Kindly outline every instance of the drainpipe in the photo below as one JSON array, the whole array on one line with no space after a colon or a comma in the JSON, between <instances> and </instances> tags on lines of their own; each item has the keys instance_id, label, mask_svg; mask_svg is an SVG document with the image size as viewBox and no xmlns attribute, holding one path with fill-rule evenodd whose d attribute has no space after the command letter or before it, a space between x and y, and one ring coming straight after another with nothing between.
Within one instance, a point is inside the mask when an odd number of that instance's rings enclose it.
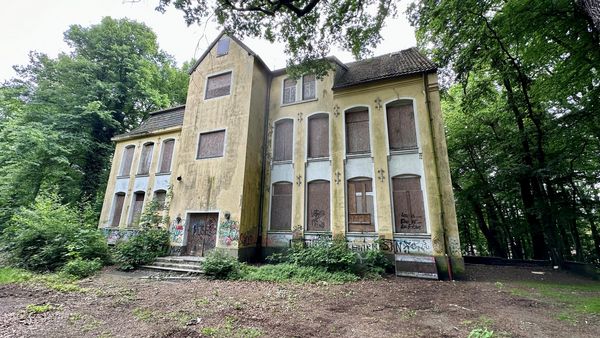
<instances>
[{"instance_id":1,"label":"drainpipe","mask_svg":"<svg viewBox=\"0 0 600 338\"><path fill-rule=\"evenodd\" d=\"M430 103L430 99L428 89L429 85L427 72L422 74L426 103L427 114L430 120L430 125L432 141L433 141L432 148L434 158L435 168L436 168L435 175L437 183L440 202L441 210L440 220L441 220L443 240L444 244L444 249L445 257L448 268L448 275L450 280L453 280L452 266L450 258L450 254L448 251L449 246L448 241L446 234L446 226L444 216L444 207L442 199L441 190L441 185L439 173L439 167L437 163L437 155L435 142L436 138L433 129L431 112Z\"/></svg>"},{"instance_id":2,"label":"drainpipe","mask_svg":"<svg viewBox=\"0 0 600 338\"><path fill-rule=\"evenodd\" d=\"M259 210L259 214L258 233L256 247L257 251L260 253L262 259L262 244L263 222L264 199L265 191L266 165L268 165L266 162L268 146L269 109L270 103L270 95L272 79L272 75L268 74L266 99L264 115L263 138L263 147L261 167L260 192Z\"/></svg>"}]
</instances>

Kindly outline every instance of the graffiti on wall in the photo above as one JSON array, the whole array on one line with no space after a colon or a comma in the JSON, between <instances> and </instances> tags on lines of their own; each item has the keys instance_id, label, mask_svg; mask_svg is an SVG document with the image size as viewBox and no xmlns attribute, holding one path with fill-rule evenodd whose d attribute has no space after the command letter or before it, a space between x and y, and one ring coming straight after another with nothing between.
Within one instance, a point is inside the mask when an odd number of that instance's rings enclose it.
<instances>
[{"instance_id":1,"label":"graffiti on wall","mask_svg":"<svg viewBox=\"0 0 600 338\"><path fill-rule=\"evenodd\" d=\"M170 241L172 246L182 246L184 242L185 226L185 224L181 222L181 218L176 218L170 225L169 229L170 237Z\"/></svg>"},{"instance_id":2,"label":"graffiti on wall","mask_svg":"<svg viewBox=\"0 0 600 338\"><path fill-rule=\"evenodd\" d=\"M285 247L289 246L292 239L292 235L290 234L268 234L267 237L267 247Z\"/></svg>"},{"instance_id":3,"label":"graffiti on wall","mask_svg":"<svg viewBox=\"0 0 600 338\"><path fill-rule=\"evenodd\" d=\"M397 253L412 254L431 255L433 251L431 241L430 239L425 239L403 238L397 238L394 240L395 244L395 252Z\"/></svg>"},{"instance_id":4,"label":"graffiti on wall","mask_svg":"<svg viewBox=\"0 0 600 338\"><path fill-rule=\"evenodd\" d=\"M222 222L219 226L219 240L222 245L228 247L234 247L234 248L238 247L239 235L239 222L228 218Z\"/></svg>"},{"instance_id":5,"label":"graffiti on wall","mask_svg":"<svg viewBox=\"0 0 600 338\"><path fill-rule=\"evenodd\" d=\"M126 241L137 234L139 230L133 229L129 229L109 228L101 228L102 234L107 238L107 242L109 245L113 245L120 241Z\"/></svg>"}]
</instances>

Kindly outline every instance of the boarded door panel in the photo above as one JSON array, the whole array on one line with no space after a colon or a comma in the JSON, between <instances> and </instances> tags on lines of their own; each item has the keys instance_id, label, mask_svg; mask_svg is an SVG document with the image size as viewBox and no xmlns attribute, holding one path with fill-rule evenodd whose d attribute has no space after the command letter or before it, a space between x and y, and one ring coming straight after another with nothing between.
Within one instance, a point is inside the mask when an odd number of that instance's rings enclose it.
<instances>
[{"instance_id":1,"label":"boarded door panel","mask_svg":"<svg viewBox=\"0 0 600 338\"><path fill-rule=\"evenodd\" d=\"M132 163L135 148L134 146L130 146L130 147L125 148L123 155L123 163L121 169L120 175L123 176L129 176L130 174Z\"/></svg>"},{"instance_id":2,"label":"boarded door panel","mask_svg":"<svg viewBox=\"0 0 600 338\"><path fill-rule=\"evenodd\" d=\"M395 220L395 232L400 233L426 233L425 213L423 195L420 184L420 178L416 176L409 176L407 177L396 177L392 179L393 191L394 214Z\"/></svg>"},{"instance_id":3,"label":"boarded door panel","mask_svg":"<svg viewBox=\"0 0 600 338\"><path fill-rule=\"evenodd\" d=\"M204 256L209 251L215 248L216 244L216 240L218 216L218 213L195 213L189 215L188 238L186 249L187 255L198 256Z\"/></svg>"},{"instance_id":4,"label":"boarded door panel","mask_svg":"<svg viewBox=\"0 0 600 338\"><path fill-rule=\"evenodd\" d=\"M274 150L273 159L276 161L292 161L293 145L293 120L289 119L285 119L276 123L275 127Z\"/></svg>"},{"instance_id":5,"label":"boarded door panel","mask_svg":"<svg viewBox=\"0 0 600 338\"><path fill-rule=\"evenodd\" d=\"M398 150L413 149L417 147L416 130L412 103L399 106L391 106L387 108L388 137L390 149L393 150Z\"/></svg>"},{"instance_id":6,"label":"boarded door panel","mask_svg":"<svg viewBox=\"0 0 600 338\"><path fill-rule=\"evenodd\" d=\"M173 140L168 140L163 143L162 157L159 172L162 173L166 173L171 171L171 165L174 146L175 141Z\"/></svg>"},{"instance_id":7,"label":"boarded door panel","mask_svg":"<svg viewBox=\"0 0 600 338\"><path fill-rule=\"evenodd\" d=\"M292 198L292 183L286 182L282 182L273 184L272 191L271 220L270 218L270 230L281 231L291 231L291 220Z\"/></svg>"},{"instance_id":8,"label":"boarded door panel","mask_svg":"<svg viewBox=\"0 0 600 338\"><path fill-rule=\"evenodd\" d=\"M328 181L313 181L308 184L307 193L308 196L307 207L308 218L307 231L330 231L330 185Z\"/></svg>"},{"instance_id":9,"label":"boarded door panel","mask_svg":"<svg viewBox=\"0 0 600 338\"><path fill-rule=\"evenodd\" d=\"M114 227L118 227L121 219L121 216L123 208L125 196L124 194L116 194L115 197L113 217L111 225Z\"/></svg>"},{"instance_id":10,"label":"boarded door panel","mask_svg":"<svg viewBox=\"0 0 600 338\"><path fill-rule=\"evenodd\" d=\"M368 180L360 179L362 180L348 181L348 232L375 232L374 219L374 208L372 192L372 183L370 179Z\"/></svg>"},{"instance_id":11,"label":"boarded door panel","mask_svg":"<svg viewBox=\"0 0 600 338\"><path fill-rule=\"evenodd\" d=\"M133 226L137 226L139 223L140 218L142 211L144 201L145 193L141 192L137 192L139 193L135 193L132 209L132 215L130 225Z\"/></svg>"},{"instance_id":12,"label":"boarded door panel","mask_svg":"<svg viewBox=\"0 0 600 338\"><path fill-rule=\"evenodd\" d=\"M329 121L328 116L319 116L317 117L313 117L309 119L309 126L308 157L310 158L329 157Z\"/></svg>"},{"instance_id":13,"label":"boarded door panel","mask_svg":"<svg viewBox=\"0 0 600 338\"><path fill-rule=\"evenodd\" d=\"M197 159L208 158L219 157L223 156L225 137L225 131L223 130L200 134Z\"/></svg>"},{"instance_id":14,"label":"boarded door panel","mask_svg":"<svg viewBox=\"0 0 600 338\"><path fill-rule=\"evenodd\" d=\"M348 112L346 114L346 149L348 154L359 153L370 153L369 118L367 109L362 111Z\"/></svg>"}]
</instances>

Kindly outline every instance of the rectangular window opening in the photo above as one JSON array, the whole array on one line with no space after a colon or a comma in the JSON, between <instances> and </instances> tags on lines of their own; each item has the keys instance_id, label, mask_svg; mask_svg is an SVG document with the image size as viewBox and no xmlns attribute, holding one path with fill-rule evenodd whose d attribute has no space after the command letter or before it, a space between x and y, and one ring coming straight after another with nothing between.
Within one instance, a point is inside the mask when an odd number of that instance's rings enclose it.
<instances>
[{"instance_id":1,"label":"rectangular window opening","mask_svg":"<svg viewBox=\"0 0 600 338\"><path fill-rule=\"evenodd\" d=\"M131 215L130 226L135 226L139 225L140 219L142 212L145 195L145 193L143 192L136 192L134 196Z\"/></svg>"},{"instance_id":2,"label":"rectangular window opening","mask_svg":"<svg viewBox=\"0 0 600 338\"><path fill-rule=\"evenodd\" d=\"M171 166L174 147L175 140L168 140L164 142L163 143L162 156L160 164L159 173L169 173L171 170Z\"/></svg>"},{"instance_id":3,"label":"rectangular window opening","mask_svg":"<svg viewBox=\"0 0 600 338\"><path fill-rule=\"evenodd\" d=\"M230 94L232 72L228 72L226 73L208 77L207 82L206 88L205 99L215 98L216 97L225 96Z\"/></svg>"},{"instance_id":4,"label":"rectangular window opening","mask_svg":"<svg viewBox=\"0 0 600 338\"><path fill-rule=\"evenodd\" d=\"M142 153L140 158L140 162L138 171L138 175L145 175L149 174L149 172L152 160L152 154L154 145L153 143L149 143L144 145L142 149Z\"/></svg>"},{"instance_id":5,"label":"rectangular window opening","mask_svg":"<svg viewBox=\"0 0 600 338\"><path fill-rule=\"evenodd\" d=\"M125 198L125 194L116 194L115 196L113 214L111 225L113 227L118 227L120 222L124 203Z\"/></svg>"},{"instance_id":6,"label":"rectangular window opening","mask_svg":"<svg viewBox=\"0 0 600 338\"><path fill-rule=\"evenodd\" d=\"M302 99L304 100L315 99L316 97L316 79L315 75L304 75L303 78L303 91L302 95L303 95Z\"/></svg>"},{"instance_id":7,"label":"rectangular window opening","mask_svg":"<svg viewBox=\"0 0 600 338\"><path fill-rule=\"evenodd\" d=\"M330 220L330 185L328 181L314 181L309 183L308 182L307 193L307 231L331 231Z\"/></svg>"},{"instance_id":8,"label":"rectangular window opening","mask_svg":"<svg viewBox=\"0 0 600 338\"><path fill-rule=\"evenodd\" d=\"M361 110L359 111L346 112L345 120L346 126L346 150L347 154L355 154L370 153L369 116L369 115L367 110Z\"/></svg>"},{"instance_id":9,"label":"rectangular window opening","mask_svg":"<svg viewBox=\"0 0 600 338\"><path fill-rule=\"evenodd\" d=\"M270 226L270 230L277 231L290 231L291 229L292 194L293 186L291 182L280 182L272 185L271 205Z\"/></svg>"},{"instance_id":10,"label":"rectangular window opening","mask_svg":"<svg viewBox=\"0 0 600 338\"><path fill-rule=\"evenodd\" d=\"M375 232L374 203L371 180L360 179L362 180L348 181L347 185L348 220L348 232Z\"/></svg>"},{"instance_id":11,"label":"rectangular window opening","mask_svg":"<svg viewBox=\"0 0 600 338\"><path fill-rule=\"evenodd\" d=\"M308 132L308 158L320 158L329 157L329 120L328 116L324 115L323 116L311 117L308 124L309 131Z\"/></svg>"},{"instance_id":12,"label":"rectangular window opening","mask_svg":"<svg viewBox=\"0 0 600 338\"><path fill-rule=\"evenodd\" d=\"M230 38L226 36L224 36L218 41L217 46L217 57L223 56L228 54L229 50L230 42Z\"/></svg>"},{"instance_id":13,"label":"rectangular window opening","mask_svg":"<svg viewBox=\"0 0 600 338\"><path fill-rule=\"evenodd\" d=\"M199 141L197 156L197 159L213 158L218 157L222 157L224 154L225 130L218 130L220 131L215 131L203 133L200 134Z\"/></svg>"},{"instance_id":14,"label":"rectangular window opening","mask_svg":"<svg viewBox=\"0 0 600 338\"><path fill-rule=\"evenodd\" d=\"M123 153L122 162L120 173L120 176L129 176L130 174L133 158L135 148L134 146L130 146L125 148Z\"/></svg>"},{"instance_id":15,"label":"rectangular window opening","mask_svg":"<svg viewBox=\"0 0 600 338\"><path fill-rule=\"evenodd\" d=\"M286 79L284 80L283 91L283 104L292 103L296 101L296 89L297 81L294 79Z\"/></svg>"}]
</instances>

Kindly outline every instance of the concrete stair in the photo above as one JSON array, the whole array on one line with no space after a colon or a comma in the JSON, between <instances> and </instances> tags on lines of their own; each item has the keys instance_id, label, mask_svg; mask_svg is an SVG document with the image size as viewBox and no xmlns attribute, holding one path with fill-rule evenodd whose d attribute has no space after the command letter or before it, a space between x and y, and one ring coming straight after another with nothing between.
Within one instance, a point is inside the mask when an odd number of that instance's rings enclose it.
<instances>
[{"instance_id":1,"label":"concrete stair","mask_svg":"<svg viewBox=\"0 0 600 338\"><path fill-rule=\"evenodd\" d=\"M202 263L205 259L204 257L190 256L168 256L166 257L158 257L152 264L146 265L141 266L141 268L150 270L168 272L174 272L192 274L203 274Z\"/></svg>"}]
</instances>

